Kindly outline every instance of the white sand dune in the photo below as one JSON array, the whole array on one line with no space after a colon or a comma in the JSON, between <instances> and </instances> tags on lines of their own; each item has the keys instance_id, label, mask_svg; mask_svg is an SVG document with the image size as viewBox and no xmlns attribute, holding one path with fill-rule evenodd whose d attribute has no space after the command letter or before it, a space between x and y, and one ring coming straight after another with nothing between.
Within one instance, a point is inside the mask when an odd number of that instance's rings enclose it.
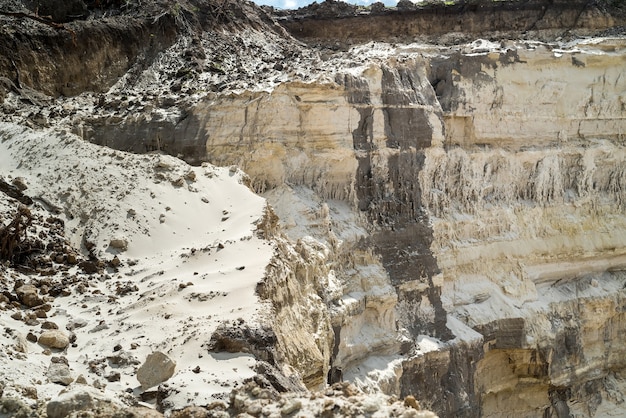
<instances>
[{"instance_id":1,"label":"white sand dune","mask_svg":"<svg viewBox=\"0 0 626 418\"><path fill-rule=\"evenodd\" d=\"M264 216L265 201L245 187L243 174L238 170L207 165L192 167L175 158L161 155L132 155L89 144L72 135L49 130L35 131L13 124L0 124L0 175L6 182L20 176L28 187L25 194L34 198L33 213L46 215L50 209L64 220L68 237L77 249L87 243L96 244L92 251L99 259L107 261L117 255L122 264L116 269L109 267L102 274L84 275L76 265L65 272L58 270L56 277L77 275L87 287L82 294L73 289L71 296L51 298L48 319L64 331L68 325L76 336L75 347L45 355L43 346L26 341L25 353L16 354L14 335L40 334L41 329L10 317L10 311L0 316L0 326L13 332L0 336L0 380L5 381L5 396L22 387L37 386L38 398L55 397L63 387L52 383L42 383L52 356L62 355L67 358L73 379L82 374L89 383L99 380L113 399L126 391L140 392L135 370L153 350L165 353L177 364L175 374L168 382L177 390L166 399L173 408L191 403L203 405L227 394L237 382L253 375L254 358L247 354L209 354L204 346L219 323L236 320L255 324L266 312L255 294L255 286L262 278L273 253L273 245L257 237L255 223ZM6 270L3 285L10 289L17 278L29 283L33 277ZM17 202L2 195L2 209L7 216L15 210ZM122 353L133 361L126 365L114 365L106 358ZM123 251L110 245L112 240L127 242L127 249ZM119 371L121 380L110 382L104 378ZM133 291L119 291L125 287Z\"/></svg>"}]
</instances>

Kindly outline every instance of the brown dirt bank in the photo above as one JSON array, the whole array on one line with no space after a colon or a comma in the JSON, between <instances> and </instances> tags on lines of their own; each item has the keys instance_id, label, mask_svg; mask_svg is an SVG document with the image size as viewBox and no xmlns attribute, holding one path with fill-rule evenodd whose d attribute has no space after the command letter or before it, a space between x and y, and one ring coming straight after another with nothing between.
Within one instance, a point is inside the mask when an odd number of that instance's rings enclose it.
<instances>
[{"instance_id":1,"label":"brown dirt bank","mask_svg":"<svg viewBox=\"0 0 626 418\"><path fill-rule=\"evenodd\" d=\"M619 2L578 0L572 1L557 0L545 1L538 0L524 1L493 1L489 0L463 1L447 4L443 2L431 3L421 6L408 6L401 2L397 8L385 8L373 6L369 8L350 7L344 3L328 0L323 3L288 12L274 11L280 22L295 37L309 43L343 45L374 41L402 42L425 41L445 44L471 40L477 37L518 39L531 38L545 40L553 40L559 37L597 35L599 31L616 30L623 33L621 26L626 25L625 6Z\"/></svg>"},{"instance_id":2,"label":"brown dirt bank","mask_svg":"<svg viewBox=\"0 0 626 418\"><path fill-rule=\"evenodd\" d=\"M161 0L139 1L132 0L120 6L118 1L98 2L109 7L90 7L85 15L78 15L70 20L66 14L55 20L55 16L40 16L36 8L28 9L28 0L14 0L0 7L0 100L3 96L2 90L31 88L52 96L74 96L84 91L105 92L136 63L144 68L151 63L158 53L171 46L179 34L197 32L221 25L226 31L239 27L264 27L270 30L275 30L274 22L260 9L247 1L185 0L170 2ZM51 2L63 3L63 0L47 0Z\"/></svg>"}]
</instances>

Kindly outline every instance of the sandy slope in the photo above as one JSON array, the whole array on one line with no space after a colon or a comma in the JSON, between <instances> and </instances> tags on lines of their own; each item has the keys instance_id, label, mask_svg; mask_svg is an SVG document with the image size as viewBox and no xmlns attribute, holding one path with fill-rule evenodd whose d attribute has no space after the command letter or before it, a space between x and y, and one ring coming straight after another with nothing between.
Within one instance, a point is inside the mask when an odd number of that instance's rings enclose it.
<instances>
[{"instance_id":1,"label":"sandy slope","mask_svg":"<svg viewBox=\"0 0 626 418\"><path fill-rule=\"evenodd\" d=\"M256 283L261 280L273 252L272 245L255 236L255 224L263 215L265 202L243 184L244 176L239 170L209 166L192 167L172 157L157 155L131 155L86 143L74 136L49 130L35 132L16 125L2 124L0 128L0 176L8 182L19 176L29 188L24 192L36 201L31 210L36 214L52 211L64 220L69 240L77 247L95 245L92 251L100 260L109 261L116 255L122 264L117 268L108 265L91 275L83 274L79 266L72 266L64 273L60 267L53 278L75 275L84 286L81 293L73 286L68 297L49 297L52 308L46 316L62 330L70 327L77 338L67 349L46 353L40 344L25 341L22 354L15 344L30 332L38 336L41 326L29 326L9 315L21 309L4 302L0 324L5 331L0 338L0 380L5 381L4 396L25 387L35 387L39 399L55 397L63 387L46 381L46 371L53 355L67 357L73 379L82 374L90 383L106 387L106 392L116 398L125 392L140 393L135 370L151 351L163 351L176 362L176 372L168 383L177 389L166 400L174 408L192 402L201 406L229 391L239 381L254 374L251 370L254 360L246 354L209 354L202 346L222 321L257 322L264 311L254 293ZM37 278L3 267L3 285L9 291L18 278L29 283ZM16 201L1 195L3 214L15 212ZM129 247L124 251L112 246L111 240L126 241ZM116 365L109 358L113 355L124 358L125 365ZM109 382L105 378L115 372L120 372L120 381Z\"/></svg>"}]
</instances>

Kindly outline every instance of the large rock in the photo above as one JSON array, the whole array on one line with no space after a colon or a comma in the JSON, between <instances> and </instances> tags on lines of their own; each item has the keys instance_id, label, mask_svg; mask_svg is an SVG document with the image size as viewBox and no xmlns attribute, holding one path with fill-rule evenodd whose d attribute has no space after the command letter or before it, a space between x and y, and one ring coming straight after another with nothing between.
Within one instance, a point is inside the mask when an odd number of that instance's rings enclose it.
<instances>
[{"instance_id":1,"label":"large rock","mask_svg":"<svg viewBox=\"0 0 626 418\"><path fill-rule=\"evenodd\" d=\"M163 382L172 377L175 371L176 363L165 354L161 352L154 352L147 356L146 360L142 366L137 370L137 380L140 382L143 389L147 389Z\"/></svg>"},{"instance_id":2,"label":"large rock","mask_svg":"<svg viewBox=\"0 0 626 418\"><path fill-rule=\"evenodd\" d=\"M42 333L38 341L41 345L52 348L63 349L69 345L70 341L69 337L63 332L59 330L49 330Z\"/></svg>"},{"instance_id":3,"label":"large rock","mask_svg":"<svg viewBox=\"0 0 626 418\"><path fill-rule=\"evenodd\" d=\"M73 413L73 412L91 410L97 408L102 409L108 406L113 410L117 409L112 402L106 399L100 391L90 387L81 385L59 395L56 399L52 399L47 405L46 410L48 418L64 418Z\"/></svg>"}]
</instances>

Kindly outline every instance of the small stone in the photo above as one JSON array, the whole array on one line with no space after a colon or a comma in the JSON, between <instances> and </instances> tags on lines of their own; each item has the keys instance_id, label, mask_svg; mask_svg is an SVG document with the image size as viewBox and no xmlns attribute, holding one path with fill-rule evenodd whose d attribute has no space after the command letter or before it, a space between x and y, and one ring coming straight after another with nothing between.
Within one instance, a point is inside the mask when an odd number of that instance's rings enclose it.
<instances>
[{"instance_id":1,"label":"small stone","mask_svg":"<svg viewBox=\"0 0 626 418\"><path fill-rule=\"evenodd\" d=\"M24 321L26 325L33 326L37 326L41 323L35 318L33 317L29 317Z\"/></svg>"},{"instance_id":2,"label":"small stone","mask_svg":"<svg viewBox=\"0 0 626 418\"><path fill-rule=\"evenodd\" d=\"M35 311L35 314L37 318L47 318L47 313L43 309L39 309Z\"/></svg>"},{"instance_id":3,"label":"small stone","mask_svg":"<svg viewBox=\"0 0 626 418\"><path fill-rule=\"evenodd\" d=\"M109 264L113 267L116 268L120 266L121 264L121 262L117 256L115 256L110 262Z\"/></svg>"},{"instance_id":4,"label":"small stone","mask_svg":"<svg viewBox=\"0 0 626 418\"><path fill-rule=\"evenodd\" d=\"M46 312L49 312L52 308L52 307L49 303L45 303L43 304L34 308L39 309L40 309Z\"/></svg>"},{"instance_id":5,"label":"small stone","mask_svg":"<svg viewBox=\"0 0 626 418\"><path fill-rule=\"evenodd\" d=\"M51 362L54 363L62 363L66 365L69 365L69 363L66 357L62 356L58 357L57 356L53 356L51 359Z\"/></svg>"},{"instance_id":6,"label":"small stone","mask_svg":"<svg viewBox=\"0 0 626 418\"><path fill-rule=\"evenodd\" d=\"M141 364L130 352L121 350L116 352L112 355L107 357L108 362L115 366L122 366L137 365Z\"/></svg>"},{"instance_id":7,"label":"small stone","mask_svg":"<svg viewBox=\"0 0 626 418\"><path fill-rule=\"evenodd\" d=\"M75 379L75 383L82 384L87 385L85 384L89 384L88 383L85 377L81 374Z\"/></svg>"},{"instance_id":8,"label":"small stone","mask_svg":"<svg viewBox=\"0 0 626 418\"><path fill-rule=\"evenodd\" d=\"M117 344L113 347L113 351L120 351L122 349L122 345L121 344Z\"/></svg>"},{"instance_id":9,"label":"small stone","mask_svg":"<svg viewBox=\"0 0 626 418\"><path fill-rule=\"evenodd\" d=\"M12 184L18 188L19 190L23 192L24 191L28 188L23 177L17 177L12 180Z\"/></svg>"},{"instance_id":10,"label":"small stone","mask_svg":"<svg viewBox=\"0 0 626 418\"><path fill-rule=\"evenodd\" d=\"M289 415L301 409L302 407L302 402L299 400L289 400L281 409L281 414L284 415Z\"/></svg>"},{"instance_id":11,"label":"small stone","mask_svg":"<svg viewBox=\"0 0 626 418\"><path fill-rule=\"evenodd\" d=\"M49 401L46 407L46 411L48 418L65 418L75 412L93 410L97 407L105 404L101 394L95 389L84 386L79 386L81 387L63 393L56 398Z\"/></svg>"},{"instance_id":12,"label":"small stone","mask_svg":"<svg viewBox=\"0 0 626 418\"><path fill-rule=\"evenodd\" d=\"M91 261L84 261L80 263L79 264L79 265L86 274L93 274L98 272L98 269L97 264ZM77 288L80 294L81 293L79 289Z\"/></svg>"},{"instance_id":13,"label":"small stone","mask_svg":"<svg viewBox=\"0 0 626 418\"><path fill-rule=\"evenodd\" d=\"M195 171L191 170L185 174L185 179L186 179L193 182L194 181L196 180L196 175Z\"/></svg>"},{"instance_id":14,"label":"small stone","mask_svg":"<svg viewBox=\"0 0 626 418\"><path fill-rule=\"evenodd\" d=\"M200 373L201 369L200 370L200 366L196 366L196 367L192 369L193 372L197 374Z\"/></svg>"},{"instance_id":15,"label":"small stone","mask_svg":"<svg viewBox=\"0 0 626 418\"><path fill-rule=\"evenodd\" d=\"M20 333L16 333L18 334L14 335L15 341L14 349L18 352L23 353L27 353L28 351L28 342L26 338Z\"/></svg>"},{"instance_id":16,"label":"small stone","mask_svg":"<svg viewBox=\"0 0 626 418\"><path fill-rule=\"evenodd\" d=\"M75 253L68 253L66 258L66 262L69 264L74 265L78 263L78 261Z\"/></svg>"},{"instance_id":17,"label":"small stone","mask_svg":"<svg viewBox=\"0 0 626 418\"><path fill-rule=\"evenodd\" d=\"M121 380L121 376L119 372L113 372L107 376L106 377L107 381L112 382L116 382Z\"/></svg>"},{"instance_id":18,"label":"small stone","mask_svg":"<svg viewBox=\"0 0 626 418\"><path fill-rule=\"evenodd\" d=\"M81 318L76 318L69 321L66 326L66 329L70 331L80 328L85 327L88 323L85 319Z\"/></svg>"},{"instance_id":19,"label":"small stone","mask_svg":"<svg viewBox=\"0 0 626 418\"><path fill-rule=\"evenodd\" d=\"M416 410L420 410L421 408L419 403L415 398L415 397L411 395L407 395L404 400L404 404L406 407L410 407L416 409Z\"/></svg>"},{"instance_id":20,"label":"small stone","mask_svg":"<svg viewBox=\"0 0 626 418\"><path fill-rule=\"evenodd\" d=\"M59 329L58 325L53 322L49 321L45 321L41 326L42 329L53 330Z\"/></svg>"},{"instance_id":21,"label":"small stone","mask_svg":"<svg viewBox=\"0 0 626 418\"><path fill-rule=\"evenodd\" d=\"M31 387L26 387L22 388L22 394L29 399L38 400L38 395L37 390L35 387L29 386Z\"/></svg>"},{"instance_id":22,"label":"small stone","mask_svg":"<svg viewBox=\"0 0 626 418\"><path fill-rule=\"evenodd\" d=\"M23 285L16 289L16 293L20 302L25 305L29 307L35 307L43 304L43 300L38 296L36 287L32 285Z\"/></svg>"},{"instance_id":23,"label":"small stone","mask_svg":"<svg viewBox=\"0 0 626 418\"><path fill-rule=\"evenodd\" d=\"M260 402L256 401L247 406L246 413L248 414L256 417L260 415L262 411L262 406Z\"/></svg>"},{"instance_id":24,"label":"small stone","mask_svg":"<svg viewBox=\"0 0 626 418\"><path fill-rule=\"evenodd\" d=\"M148 355L145 362L137 371L137 379L144 390L157 385L169 379L174 374L176 363L169 358L166 354L157 351Z\"/></svg>"},{"instance_id":25,"label":"small stone","mask_svg":"<svg viewBox=\"0 0 626 418\"><path fill-rule=\"evenodd\" d=\"M31 342L36 343L38 339L36 335L31 332L29 332L26 337L27 340Z\"/></svg>"},{"instance_id":26,"label":"small stone","mask_svg":"<svg viewBox=\"0 0 626 418\"><path fill-rule=\"evenodd\" d=\"M47 372L47 376L50 382L59 384L67 386L74 381L71 375L70 369L68 365L62 362L51 363Z\"/></svg>"},{"instance_id":27,"label":"small stone","mask_svg":"<svg viewBox=\"0 0 626 418\"><path fill-rule=\"evenodd\" d=\"M11 315L11 319L12 318L15 320L21 321L23 318L21 311L17 311Z\"/></svg>"},{"instance_id":28,"label":"small stone","mask_svg":"<svg viewBox=\"0 0 626 418\"><path fill-rule=\"evenodd\" d=\"M52 348L63 349L67 347L70 343L70 339L66 334L59 330L47 330L41 334L38 340L39 344L43 345L43 346Z\"/></svg>"},{"instance_id":29,"label":"small stone","mask_svg":"<svg viewBox=\"0 0 626 418\"><path fill-rule=\"evenodd\" d=\"M126 239L120 238L114 238L116 239L111 239L109 245L113 248L122 251L126 251L128 247L128 242Z\"/></svg>"}]
</instances>

